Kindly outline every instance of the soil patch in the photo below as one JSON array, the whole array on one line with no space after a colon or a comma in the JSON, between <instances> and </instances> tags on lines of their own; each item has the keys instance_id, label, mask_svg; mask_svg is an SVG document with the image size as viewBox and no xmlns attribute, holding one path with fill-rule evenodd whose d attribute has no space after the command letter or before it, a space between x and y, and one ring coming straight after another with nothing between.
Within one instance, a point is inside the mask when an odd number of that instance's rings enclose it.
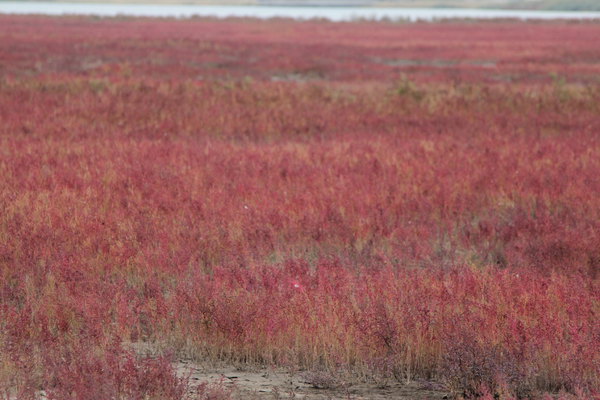
<instances>
[{"instance_id":1,"label":"soil patch","mask_svg":"<svg viewBox=\"0 0 600 400\"><path fill-rule=\"evenodd\" d=\"M444 399L449 398L449 393L442 390L441 386L431 382L419 381L414 381L407 383L394 383L383 386L374 384L345 382L334 388L316 388L304 378L300 372L296 374L280 369L260 369L246 370L229 366L218 367L203 366L194 362L182 360L176 363L177 372L183 376L189 376L192 387L197 386L205 382L213 383L218 382L232 391L234 399L299 399L322 400L329 399L333 400L352 399L356 400L409 399Z\"/></svg>"}]
</instances>

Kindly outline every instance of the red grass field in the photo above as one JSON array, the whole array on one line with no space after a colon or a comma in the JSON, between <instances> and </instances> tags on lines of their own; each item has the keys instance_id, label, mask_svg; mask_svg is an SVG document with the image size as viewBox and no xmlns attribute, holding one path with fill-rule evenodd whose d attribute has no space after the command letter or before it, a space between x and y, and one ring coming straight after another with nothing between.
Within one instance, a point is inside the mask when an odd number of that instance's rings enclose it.
<instances>
[{"instance_id":1,"label":"red grass field","mask_svg":"<svg viewBox=\"0 0 600 400\"><path fill-rule=\"evenodd\" d=\"M304 369L329 376L343 374L366 380L432 380L457 397L546 398L551 395L597 399L600 389L600 23L449 22L406 24L361 22L351 23L192 19L188 20L62 17L0 16L0 399L35 399L44 391L48 399L217 399L209 389L190 394L187 380L176 377L170 361L185 356L196 360ZM140 358L128 344L146 342L171 356Z\"/></svg>"}]
</instances>

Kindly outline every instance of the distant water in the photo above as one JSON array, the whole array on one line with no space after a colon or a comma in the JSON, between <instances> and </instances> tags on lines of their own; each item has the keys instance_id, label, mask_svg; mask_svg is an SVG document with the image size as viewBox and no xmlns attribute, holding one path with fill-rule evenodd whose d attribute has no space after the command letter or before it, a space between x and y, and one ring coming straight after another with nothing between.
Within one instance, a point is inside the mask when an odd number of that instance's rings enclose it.
<instances>
[{"instance_id":1,"label":"distant water","mask_svg":"<svg viewBox=\"0 0 600 400\"><path fill-rule=\"evenodd\" d=\"M300 19L322 18L334 21L346 21L358 19L370 19L379 20L383 19L398 20L431 20L452 18L483 19L505 18L520 19L600 19L600 12L566 12L502 10L453 9L399 8L337 7L296 7L274 6L214 6L192 5L122 4L42 2L5 2L0 0L0 13L15 14L38 14L55 15L72 14L106 16L126 15L135 16L162 17L179 17L206 16L223 18L228 17L250 17L263 18L282 17Z\"/></svg>"}]
</instances>

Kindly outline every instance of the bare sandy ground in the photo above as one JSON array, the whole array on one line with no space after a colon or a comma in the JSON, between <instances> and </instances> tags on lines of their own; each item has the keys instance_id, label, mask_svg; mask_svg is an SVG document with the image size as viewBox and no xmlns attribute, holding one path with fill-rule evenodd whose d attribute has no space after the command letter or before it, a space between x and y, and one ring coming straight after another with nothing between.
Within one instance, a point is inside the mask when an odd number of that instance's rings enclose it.
<instances>
[{"instance_id":1,"label":"bare sandy ground","mask_svg":"<svg viewBox=\"0 0 600 400\"><path fill-rule=\"evenodd\" d=\"M429 382L412 381L408 383L392 383L384 386L366 383L357 383L347 382L338 384L331 388L316 388L301 373L295 374L279 369L256 369L248 370L227 366L216 368L202 365L189 361L181 360L176 363L177 372L183 376L189 376L192 387L196 386L204 382L221 382L222 386L232 391L234 399L277 399L344 400L351 399L355 400L412 399L444 399L449 397L448 393L443 391L440 386Z\"/></svg>"},{"instance_id":2,"label":"bare sandy ground","mask_svg":"<svg viewBox=\"0 0 600 400\"><path fill-rule=\"evenodd\" d=\"M449 392L440 385L434 382L414 380L409 382L400 382L392 381L379 384L354 381L337 381L327 387L316 387L306 373L296 372L281 368L267 368L208 363L199 362L189 359L180 359L173 364L178 375L189 379L192 392L204 384L218 386L231 393L233 398L237 400L274 400L285 399L328 400L374 400L395 399L402 400L447 399L451 397ZM155 345L144 343L129 343L128 346L140 355L149 356L154 356L162 353Z\"/></svg>"}]
</instances>

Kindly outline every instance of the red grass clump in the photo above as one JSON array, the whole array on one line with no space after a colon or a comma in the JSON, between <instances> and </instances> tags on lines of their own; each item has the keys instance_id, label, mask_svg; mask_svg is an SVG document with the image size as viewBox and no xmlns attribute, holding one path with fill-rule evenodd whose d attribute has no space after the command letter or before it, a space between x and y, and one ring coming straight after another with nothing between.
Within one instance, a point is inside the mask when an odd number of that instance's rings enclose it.
<instances>
[{"instance_id":1,"label":"red grass clump","mask_svg":"<svg viewBox=\"0 0 600 400\"><path fill-rule=\"evenodd\" d=\"M534 398L559 391L589 398L600 395L600 276L600 92L594 78L599 71L600 52L595 44L600 28L596 23L485 23L395 24L230 20L184 20L60 18L0 16L0 394L6 398L70 398L175 399L216 397L205 384L193 393L187 380L176 375L168 357L140 357L128 345L142 341L178 356L310 369L329 376L340 371L370 379L427 379L440 381L456 395L468 397Z\"/></svg>"}]
</instances>

